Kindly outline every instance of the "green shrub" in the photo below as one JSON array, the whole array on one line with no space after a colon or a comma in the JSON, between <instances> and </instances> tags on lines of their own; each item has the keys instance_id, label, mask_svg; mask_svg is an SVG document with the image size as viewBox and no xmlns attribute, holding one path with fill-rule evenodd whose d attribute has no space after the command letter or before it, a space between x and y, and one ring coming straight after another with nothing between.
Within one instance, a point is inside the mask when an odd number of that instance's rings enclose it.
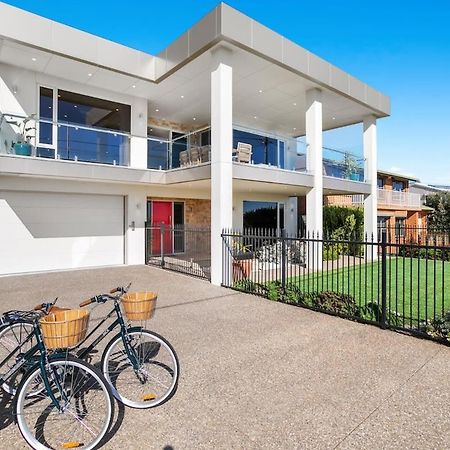
<instances>
[{"instance_id":1,"label":"green shrub","mask_svg":"<svg viewBox=\"0 0 450 450\"><path fill-rule=\"evenodd\" d=\"M355 317L361 317L361 310L356 303L355 299L351 295L330 291L325 291L315 295L313 298L312 305L317 308L332 312L350 316Z\"/></svg>"},{"instance_id":2,"label":"green shrub","mask_svg":"<svg viewBox=\"0 0 450 450\"><path fill-rule=\"evenodd\" d=\"M355 207L346 207L329 205L323 207L323 228L325 235L330 236L337 230L343 228L342 232L345 236L347 238L353 235L359 239L363 239L364 221L364 215L363 208ZM350 215L354 217L348 221L347 219Z\"/></svg>"},{"instance_id":3,"label":"green shrub","mask_svg":"<svg viewBox=\"0 0 450 450\"><path fill-rule=\"evenodd\" d=\"M261 285L258 284L250 280L246 279L242 279L235 282L234 281L233 287L236 289L244 291L250 293L260 293L261 289Z\"/></svg>"},{"instance_id":4,"label":"green shrub","mask_svg":"<svg viewBox=\"0 0 450 450\"><path fill-rule=\"evenodd\" d=\"M323 249L323 260L326 261L336 260L343 252L343 247L341 243L334 243L332 244L324 244Z\"/></svg>"},{"instance_id":5,"label":"green shrub","mask_svg":"<svg viewBox=\"0 0 450 450\"><path fill-rule=\"evenodd\" d=\"M369 302L365 307L361 307L361 317L367 320L374 321L381 323L382 317L380 304L373 302ZM391 310L386 312L386 323L392 326L402 326L402 315L395 310Z\"/></svg>"},{"instance_id":6,"label":"green shrub","mask_svg":"<svg viewBox=\"0 0 450 450\"><path fill-rule=\"evenodd\" d=\"M282 300L283 294L282 286L280 281L276 280L277 281L272 281L267 283L265 287L266 287L266 294L267 298L271 300L278 301Z\"/></svg>"},{"instance_id":7,"label":"green shrub","mask_svg":"<svg viewBox=\"0 0 450 450\"><path fill-rule=\"evenodd\" d=\"M450 340L450 311L447 311L443 317L436 319L432 319L422 323L419 329L434 338Z\"/></svg>"},{"instance_id":8,"label":"green shrub","mask_svg":"<svg viewBox=\"0 0 450 450\"><path fill-rule=\"evenodd\" d=\"M434 260L441 261L450 261L450 249L434 248L427 248L413 247L406 244L399 247L399 256L424 259Z\"/></svg>"}]
</instances>

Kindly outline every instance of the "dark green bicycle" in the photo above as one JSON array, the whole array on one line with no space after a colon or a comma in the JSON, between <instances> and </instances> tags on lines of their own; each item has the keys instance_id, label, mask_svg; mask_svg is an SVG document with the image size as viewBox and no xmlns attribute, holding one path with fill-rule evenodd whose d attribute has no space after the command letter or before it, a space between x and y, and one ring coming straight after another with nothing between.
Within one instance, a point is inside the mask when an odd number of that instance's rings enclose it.
<instances>
[{"instance_id":1,"label":"dark green bicycle","mask_svg":"<svg viewBox=\"0 0 450 450\"><path fill-rule=\"evenodd\" d=\"M143 409L158 406L170 399L176 391L180 372L178 358L171 344L164 338L156 333L145 329L141 326L131 326L126 323L121 308L121 300L127 293L130 286L114 288L109 294L101 294L81 303L81 307L93 304L101 304L111 301L114 305L110 311L77 346L71 349L71 353L82 359L88 359L99 343L118 327L118 332L108 343L103 351L101 362L101 369L105 378L111 386L113 395L126 406ZM18 320L13 320L3 326L0 330L0 360L3 352L11 352L11 347L19 343L21 352L32 344L33 335L30 331L30 323ZM11 382L2 382L2 388L11 394L15 393L17 383ZM89 345L85 345L95 333L110 319L116 317ZM48 303L37 306L44 313L50 312L55 303Z\"/></svg>"},{"instance_id":2,"label":"dark green bicycle","mask_svg":"<svg viewBox=\"0 0 450 450\"><path fill-rule=\"evenodd\" d=\"M36 313L14 311L3 316L4 320L20 320L32 327L32 332L7 355L0 363L0 384L9 386L20 374L21 381L15 387L14 411L20 432L29 445L35 449L42 450L61 448L82 448L88 450L95 449L101 444L109 429L113 418L113 398L109 384L100 372L85 361L74 357L64 349L49 351L45 345L39 322L40 314ZM21 352L22 344L29 347L25 352ZM35 344L29 345L33 340Z\"/></svg>"}]
</instances>

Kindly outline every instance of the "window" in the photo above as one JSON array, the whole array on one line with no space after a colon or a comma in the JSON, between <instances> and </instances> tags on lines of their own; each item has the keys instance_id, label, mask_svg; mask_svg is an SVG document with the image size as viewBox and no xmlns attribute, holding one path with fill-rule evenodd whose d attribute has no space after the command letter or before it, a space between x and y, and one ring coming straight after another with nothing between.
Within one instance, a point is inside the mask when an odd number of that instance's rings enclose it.
<instances>
[{"instance_id":1,"label":"window","mask_svg":"<svg viewBox=\"0 0 450 450\"><path fill-rule=\"evenodd\" d=\"M384 179L380 177L378 177L377 180L377 186L379 189L383 189L384 187Z\"/></svg>"},{"instance_id":2,"label":"window","mask_svg":"<svg viewBox=\"0 0 450 450\"><path fill-rule=\"evenodd\" d=\"M389 218L384 216L379 216L378 215L377 220L378 239L380 242L382 238L382 234L387 232L387 223Z\"/></svg>"},{"instance_id":3,"label":"window","mask_svg":"<svg viewBox=\"0 0 450 450\"><path fill-rule=\"evenodd\" d=\"M84 125L90 127L97 127L129 133L131 125L131 107L128 105L92 97L62 90L58 90L58 112L57 116L59 122L68 122L72 124Z\"/></svg>"},{"instance_id":4,"label":"window","mask_svg":"<svg viewBox=\"0 0 450 450\"><path fill-rule=\"evenodd\" d=\"M53 136L55 127L53 123L55 119L54 106L54 90L46 87L40 87L39 94L39 114L40 118L38 132L38 140L36 152L36 157L53 158L55 157L54 142L54 136Z\"/></svg>"},{"instance_id":5,"label":"window","mask_svg":"<svg viewBox=\"0 0 450 450\"><path fill-rule=\"evenodd\" d=\"M396 237L403 237L405 236L406 220L405 218L396 218L395 221L395 233Z\"/></svg>"},{"instance_id":6,"label":"window","mask_svg":"<svg viewBox=\"0 0 450 450\"><path fill-rule=\"evenodd\" d=\"M169 152L169 146L168 142L170 139L170 130L163 129L152 127L148 127L147 134L150 139L147 140L148 166L146 166L150 169L161 169L163 170L168 169L169 158L168 150Z\"/></svg>"},{"instance_id":7,"label":"window","mask_svg":"<svg viewBox=\"0 0 450 450\"><path fill-rule=\"evenodd\" d=\"M180 152L187 150L188 146L188 138L185 134L177 132L172 132L172 167L175 168L180 166Z\"/></svg>"},{"instance_id":8,"label":"window","mask_svg":"<svg viewBox=\"0 0 450 450\"><path fill-rule=\"evenodd\" d=\"M274 230L280 230L284 228L284 204L275 202L247 201L243 201L243 228L260 228Z\"/></svg>"},{"instance_id":9,"label":"window","mask_svg":"<svg viewBox=\"0 0 450 450\"><path fill-rule=\"evenodd\" d=\"M278 143L277 139L252 133L235 129L233 132L233 148L236 149L239 142L250 144L252 145L252 153L251 158L254 164L278 165Z\"/></svg>"},{"instance_id":10,"label":"window","mask_svg":"<svg viewBox=\"0 0 450 450\"><path fill-rule=\"evenodd\" d=\"M74 160L107 164L127 165L129 157L129 137L126 133L130 133L131 119L131 106L67 91L41 87L39 101L39 139L36 156L55 158L55 148L57 148L57 157L68 160Z\"/></svg>"},{"instance_id":11,"label":"window","mask_svg":"<svg viewBox=\"0 0 450 450\"><path fill-rule=\"evenodd\" d=\"M207 145L211 145L211 134L210 130L206 130L202 132L200 138L200 145L203 146Z\"/></svg>"},{"instance_id":12,"label":"window","mask_svg":"<svg viewBox=\"0 0 450 450\"><path fill-rule=\"evenodd\" d=\"M183 225L184 225L184 202L174 202L173 205L174 235L174 253L181 253L185 251L185 234Z\"/></svg>"},{"instance_id":13,"label":"window","mask_svg":"<svg viewBox=\"0 0 450 450\"><path fill-rule=\"evenodd\" d=\"M393 190L396 191L403 191L405 187L405 183L402 181L393 181Z\"/></svg>"}]
</instances>

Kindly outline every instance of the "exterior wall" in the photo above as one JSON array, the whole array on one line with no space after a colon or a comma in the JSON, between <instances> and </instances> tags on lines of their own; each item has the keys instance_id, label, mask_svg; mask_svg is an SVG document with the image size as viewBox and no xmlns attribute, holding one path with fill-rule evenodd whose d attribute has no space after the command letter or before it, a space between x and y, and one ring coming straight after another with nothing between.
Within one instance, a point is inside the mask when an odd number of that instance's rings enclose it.
<instances>
[{"instance_id":1,"label":"exterior wall","mask_svg":"<svg viewBox=\"0 0 450 450\"><path fill-rule=\"evenodd\" d=\"M110 246L117 249L117 241L124 242L124 247L119 259L115 256L107 261L107 265L116 264L144 264L146 205L147 198L165 198L170 193L174 199L182 198L187 190L176 186L139 186L120 183L100 183L60 179L8 176L0 176L0 223L2 223L2 233L0 259L0 274L5 274L29 271L39 271L105 265L105 258L99 258L99 252L107 251ZM39 216L20 221L19 215L8 205L8 198L19 193L25 198L27 191L30 195L38 193L53 195L68 194L65 198L69 199L69 204L63 204L61 215L67 215L59 218L58 229L67 236L48 235L45 239L33 234L33 228L39 225ZM91 204L93 199L98 196L119 197L123 199L120 203L121 231L120 235L114 230L110 233L106 233L108 223L102 222L101 212L101 202L97 202L89 216L92 221L92 227L83 229L80 224L74 226L69 223L63 225L72 205L81 211L85 205ZM199 198L186 201L193 209L186 208L187 220L191 223L197 221L207 224L209 217L209 200ZM192 196L205 197L209 193L192 191ZM42 209L42 204L33 205L37 210ZM63 254L63 259L57 259L57 254ZM1 191L8 194L2 196ZM63 213L66 207L68 213ZM4 250L11 247L11 251ZM107 234L105 238L101 233Z\"/></svg>"},{"instance_id":2,"label":"exterior wall","mask_svg":"<svg viewBox=\"0 0 450 450\"><path fill-rule=\"evenodd\" d=\"M333 206L331 205L340 206L346 206L350 207L355 205L353 205L353 200L352 195L332 195L328 196L324 196L324 205L327 206Z\"/></svg>"}]
</instances>

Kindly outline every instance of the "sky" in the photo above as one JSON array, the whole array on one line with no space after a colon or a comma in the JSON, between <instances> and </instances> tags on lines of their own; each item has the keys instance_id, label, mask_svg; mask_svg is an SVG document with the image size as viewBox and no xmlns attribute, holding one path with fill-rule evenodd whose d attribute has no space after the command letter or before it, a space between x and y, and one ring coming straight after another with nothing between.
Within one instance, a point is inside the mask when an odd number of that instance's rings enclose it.
<instances>
[{"instance_id":1,"label":"sky","mask_svg":"<svg viewBox=\"0 0 450 450\"><path fill-rule=\"evenodd\" d=\"M378 121L378 164L381 169L408 174L417 177L423 182L450 185L450 0L383 0L373 1L349 0L227 0L230 5L391 97L392 116ZM217 0L165 1L122 1L84 0L73 2L25 0L8 0L7 3L97 35L155 55L189 28L217 4Z\"/></svg>"}]
</instances>

